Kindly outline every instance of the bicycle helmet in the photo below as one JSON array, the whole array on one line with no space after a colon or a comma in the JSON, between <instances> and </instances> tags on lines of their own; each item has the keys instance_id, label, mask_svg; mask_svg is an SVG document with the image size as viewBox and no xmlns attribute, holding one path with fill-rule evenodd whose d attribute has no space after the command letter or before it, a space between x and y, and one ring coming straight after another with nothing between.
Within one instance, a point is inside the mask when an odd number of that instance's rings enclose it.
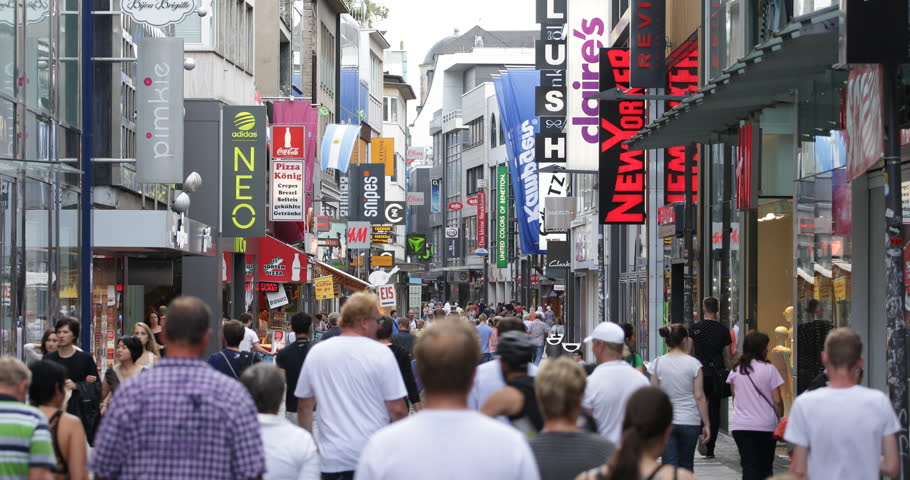
<instances>
[{"instance_id":1,"label":"bicycle helmet","mask_svg":"<svg viewBox=\"0 0 910 480\"><path fill-rule=\"evenodd\" d=\"M500 358L508 365L515 368L519 368L525 365L532 360L536 347L530 342L530 336L526 333L518 331L511 331L503 334L499 337L497 348L497 352Z\"/></svg>"}]
</instances>

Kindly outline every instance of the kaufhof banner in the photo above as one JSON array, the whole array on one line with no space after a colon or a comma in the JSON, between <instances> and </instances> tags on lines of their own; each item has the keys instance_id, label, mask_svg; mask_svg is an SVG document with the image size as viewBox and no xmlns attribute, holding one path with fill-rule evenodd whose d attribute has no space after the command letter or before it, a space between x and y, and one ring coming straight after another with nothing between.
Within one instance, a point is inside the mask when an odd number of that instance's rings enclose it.
<instances>
[{"instance_id":1,"label":"kaufhof banner","mask_svg":"<svg viewBox=\"0 0 910 480\"><path fill-rule=\"evenodd\" d=\"M508 201L509 179L508 167L500 165L497 169L496 200L496 262L498 268L506 268L508 265L508 219L509 205Z\"/></svg>"},{"instance_id":2,"label":"kaufhof banner","mask_svg":"<svg viewBox=\"0 0 910 480\"><path fill-rule=\"evenodd\" d=\"M162 38L144 37L139 39L139 52L137 66L138 85L136 95L137 118L136 122L137 138L136 150L137 178L138 183L182 183L184 179L183 161L184 157L184 67L184 44L182 38Z\"/></svg>"},{"instance_id":3,"label":"kaufhof banner","mask_svg":"<svg viewBox=\"0 0 910 480\"><path fill-rule=\"evenodd\" d=\"M535 137L538 132L538 119L535 114L533 94L539 83L539 72L535 70L508 70L494 80L503 128L506 135L506 145L515 201L515 209L521 250L522 254L544 254L540 241L541 206L537 171L538 166L535 160Z\"/></svg>"},{"instance_id":4,"label":"kaufhof banner","mask_svg":"<svg viewBox=\"0 0 910 480\"><path fill-rule=\"evenodd\" d=\"M609 17L612 3L604 0L568 0L567 13L567 55L566 78L567 91L566 124L567 155L566 168L582 170L597 171L599 166L599 100L585 98L596 94L605 89L600 83L600 49L610 45Z\"/></svg>"},{"instance_id":5,"label":"kaufhof banner","mask_svg":"<svg viewBox=\"0 0 910 480\"><path fill-rule=\"evenodd\" d=\"M372 224L385 224L384 208L385 204L385 164L361 164L359 165L351 165L349 169L350 179L350 219L356 221L363 221Z\"/></svg>"},{"instance_id":6,"label":"kaufhof banner","mask_svg":"<svg viewBox=\"0 0 910 480\"><path fill-rule=\"evenodd\" d=\"M626 100L622 102L602 102L600 109L601 114L599 182L600 188L599 219L601 224L644 224L646 216L645 200L646 196L646 165L645 152L641 150L631 150L624 142L633 136L645 125L645 101ZM605 73L600 81L603 89L618 88L625 90L629 89L630 61L629 49L619 48L602 49L602 61L599 70ZM642 89L632 88L630 94L643 94Z\"/></svg>"},{"instance_id":7,"label":"kaufhof banner","mask_svg":"<svg viewBox=\"0 0 910 480\"><path fill-rule=\"evenodd\" d=\"M221 124L222 132L222 181L221 234L226 237L263 237L266 233L266 176L268 168L268 153L266 144L267 124L266 108L262 106L223 106Z\"/></svg>"}]
</instances>

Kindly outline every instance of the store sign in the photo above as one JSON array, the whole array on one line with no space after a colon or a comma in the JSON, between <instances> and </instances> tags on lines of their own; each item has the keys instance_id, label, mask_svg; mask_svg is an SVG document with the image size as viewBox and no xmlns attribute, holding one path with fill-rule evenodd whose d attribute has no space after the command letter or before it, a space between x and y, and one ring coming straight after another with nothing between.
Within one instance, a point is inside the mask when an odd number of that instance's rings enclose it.
<instances>
[{"instance_id":1,"label":"store sign","mask_svg":"<svg viewBox=\"0 0 910 480\"><path fill-rule=\"evenodd\" d=\"M340 194L338 214L341 219L345 219L349 218L350 212L350 177L346 174L340 174L339 179L339 190Z\"/></svg>"},{"instance_id":2,"label":"store sign","mask_svg":"<svg viewBox=\"0 0 910 480\"><path fill-rule=\"evenodd\" d=\"M426 147L409 147L406 152L406 163L410 164L414 162L418 162L423 163L426 159Z\"/></svg>"},{"instance_id":3,"label":"store sign","mask_svg":"<svg viewBox=\"0 0 910 480\"><path fill-rule=\"evenodd\" d=\"M305 220L304 169L304 162L300 160L273 160L272 164L270 189L271 193L270 221L288 221L301 222ZM328 222L326 221L325 226L328 230Z\"/></svg>"},{"instance_id":4,"label":"store sign","mask_svg":"<svg viewBox=\"0 0 910 480\"><path fill-rule=\"evenodd\" d=\"M272 154L272 158L304 158L304 149L305 127L301 125L293 126L282 125L271 127Z\"/></svg>"},{"instance_id":5,"label":"store sign","mask_svg":"<svg viewBox=\"0 0 910 480\"><path fill-rule=\"evenodd\" d=\"M846 123L848 142L847 166L848 178L851 182L862 175L872 166L881 160L884 152L882 108L882 67L878 65L858 65L851 68L847 82Z\"/></svg>"},{"instance_id":6,"label":"store sign","mask_svg":"<svg viewBox=\"0 0 910 480\"><path fill-rule=\"evenodd\" d=\"M566 79L567 51L565 33L567 6L567 0L536 0L536 20L540 27L540 39L535 42L535 68L539 71L540 79L539 86L535 87L535 114L540 117L541 127L535 138L535 143L538 147L535 152L535 158L541 168L553 163L566 163L566 137L563 131L567 109L567 94ZM541 185L552 180L552 174L545 174L541 180ZM557 174L562 178L566 174Z\"/></svg>"},{"instance_id":7,"label":"store sign","mask_svg":"<svg viewBox=\"0 0 910 480\"><path fill-rule=\"evenodd\" d=\"M684 204L679 203L667 205L658 208L658 236L662 238L673 236L683 233Z\"/></svg>"},{"instance_id":8,"label":"store sign","mask_svg":"<svg viewBox=\"0 0 910 480\"><path fill-rule=\"evenodd\" d=\"M173 24L182 22L185 18L197 10L196 0L120 0L120 10L130 16L134 21L156 27L163 27Z\"/></svg>"},{"instance_id":9,"label":"store sign","mask_svg":"<svg viewBox=\"0 0 910 480\"><path fill-rule=\"evenodd\" d=\"M665 88L666 34L666 4L665 0L631 0L631 31L630 38L632 59L631 66L631 85L637 88Z\"/></svg>"},{"instance_id":10,"label":"store sign","mask_svg":"<svg viewBox=\"0 0 910 480\"><path fill-rule=\"evenodd\" d=\"M447 227L445 230L445 237L449 239L456 238L458 238L458 228L456 227Z\"/></svg>"},{"instance_id":11,"label":"store sign","mask_svg":"<svg viewBox=\"0 0 910 480\"><path fill-rule=\"evenodd\" d=\"M571 223L576 217L576 213L577 197L551 197L546 199L546 204L544 221L546 232L567 232L571 227Z\"/></svg>"},{"instance_id":12,"label":"store sign","mask_svg":"<svg viewBox=\"0 0 910 480\"><path fill-rule=\"evenodd\" d=\"M407 204L415 206L421 206L425 204L425 197L424 192L407 192Z\"/></svg>"},{"instance_id":13,"label":"store sign","mask_svg":"<svg viewBox=\"0 0 910 480\"><path fill-rule=\"evenodd\" d=\"M368 164L352 165L350 169L353 180L351 192L351 198L355 199L351 218L375 224L385 223L383 208L385 200L385 179L383 166Z\"/></svg>"},{"instance_id":14,"label":"store sign","mask_svg":"<svg viewBox=\"0 0 910 480\"><path fill-rule=\"evenodd\" d=\"M637 133L645 124L645 101L626 100L621 102L601 102L600 143L600 160L599 177L600 193L599 216L601 224L644 224L646 215L645 205L646 193L646 164L644 150L630 150L624 142ZM630 54L628 49L620 48L601 49L601 60L600 71L604 72L600 82L601 90L618 89L629 90L629 68ZM641 89L632 88L630 94L643 94Z\"/></svg>"},{"instance_id":15,"label":"store sign","mask_svg":"<svg viewBox=\"0 0 910 480\"><path fill-rule=\"evenodd\" d=\"M257 265L256 274L256 281L264 282L293 283L302 283L307 281L306 276L308 258L305 253L276 239L268 236L250 240L255 243Z\"/></svg>"},{"instance_id":16,"label":"store sign","mask_svg":"<svg viewBox=\"0 0 910 480\"><path fill-rule=\"evenodd\" d=\"M269 282L260 282L257 286L257 291L264 292L278 292L281 287L279 283Z\"/></svg>"},{"instance_id":17,"label":"store sign","mask_svg":"<svg viewBox=\"0 0 910 480\"><path fill-rule=\"evenodd\" d=\"M322 276L324 277L319 277L314 280L315 288L315 296L317 300L335 299L335 290L332 276Z\"/></svg>"},{"instance_id":18,"label":"store sign","mask_svg":"<svg viewBox=\"0 0 910 480\"><path fill-rule=\"evenodd\" d=\"M222 182L221 231L223 237L264 237L266 233L266 216L265 212L266 196L265 186L266 180L268 155L266 143L266 109L262 106L223 106L221 124L222 132Z\"/></svg>"},{"instance_id":19,"label":"store sign","mask_svg":"<svg viewBox=\"0 0 910 480\"><path fill-rule=\"evenodd\" d=\"M371 229L369 222L361 222L348 222L346 236L348 249L368 249L371 243L370 234Z\"/></svg>"},{"instance_id":20,"label":"store sign","mask_svg":"<svg viewBox=\"0 0 910 480\"><path fill-rule=\"evenodd\" d=\"M380 306L384 308L392 307L396 305L395 284L385 285L377 287L377 294L380 300Z\"/></svg>"},{"instance_id":21,"label":"store sign","mask_svg":"<svg viewBox=\"0 0 910 480\"><path fill-rule=\"evenodd\" d=\"M480 191L477 195L478 204L477 207L477 245L478 249L486 249L488 241L488 222L486 192Z\"/></svg>"},{"instance_id":22,"label":"store sign","mask_svg":"<svg viewBox=\"0 0 910 480\"><path fill-rule=\"evenodd\" d=\"M441 193L442 179L435 179L431 179L431 213L441 213Z\"/></svg>"},{"instance_id":23,"label":"store sign","mask_svg":"<svg viewBox=\"0 0 910 480\"><path fill-rule=\"evenodd\" d=\"M508 265L508 214L509 206L508 202L509 180L509 174L507 166L499 166L497 169L497 187L496 191L497 199L496 222L496 259L498 268L506 268Z\"/></svg>"},{"instance_id":24,"label":"store sign","mask_svg":"<svg viewBox=\"0 0 910 480\"><path fill-rule=\"evenodd\" d=\"M466 202L468 204L467 205L476 207L478 204L478 198L476 197L469 197Z\"/></svg>"},{"instance_id":25,"label":"store sign","mask_svg":"<svg viewBox=\"0 0 910 480\"><path fill-rule=\"evenodd\" d=\"M384 165L384 176L393 176L395 173L395 162L394 139L390 138L372 138L371 159L371 163Z\"/></svg>"},{"instance_id":26,"label":"store sign","mask_svg":"<svg viewBox=\"0 0 910 480\"><path fill-rule=\"evenodd\" d=\"M379 255L371 256L371 266L378 267L390 267L394 266L394 255L390 252Z\"/></svg>"},{"instance_id":27,"label":"store sign","mask_svg":"<svg viewBox=\"0 0 910 480\"><path fill-rule=\"evenodd\" d=\"M406 206L404 202L394 202L386 201L384 208L384 218L386 223L394 225L404 224L405 220Z\"/></svg>"},{"instance_id":28,"label":"store sign","mask_svg":"<svg viewBox=\"0 0 910 480\"><path fill-rule=\"evenodd\" d=\"M137 64L136 121L137 140L136 147L136 179L138 183L157 184L183 183L184 178L183 164L184 156L184 67L184 42L182 38L141 37L138 41L139 54Z\"/></svg>"},{"instance_id":29,"label":"store sign","mask_svg":"<svg viewBox=\"0 0 910 480\"><path fill-rule=\"evenodd\" d=\"M602 85L600 52L602 48L612 44L607 21L610 17L611 2L600 0L570 0L568 5L567 34L567 52L566 83L569 87L567 93L567 124L566 128L567 148L571 153L567 158L566 168L570 169L591 170L599 170L599 129L599 100L586 98L616 85ZM628 62L626 62L625 71L628 77ZM628 78L622 83L628 88ZM619 102L610 102L617 106Z\"/></svg>"},{"instance_id":30,"label":"store sign","mask_svg":"<svg viewBox=\"0 0 910 480\"><path fill-rule=\"evenodd\" d=\"M289 300L287 296L286 292L284 288L279 288L278 292L267 292L266 297L268 301L270 309L274 309L279 307L284 306L289 304Z\"/></svg>"},{"instance_id":31,"label":"store sign","mask_svg":"<svg viewBox=\"0 0 910 480\"><path fill-rule=\"evenodd\" d=\"M465 207L462 203L458 202L453 202L449 203L448 207L450 210L454 210L456 211L461 210Z\"/></svg>"},{"instance_id":32,"label":"store sign","mask_svg":"<svg viewBox=\"0 0 910 480\"><path fill-rule=\"evenodd\" d=\"M559 268L571 268L571 256L569 243L564 241L551 241L548 245L546 260L548 269Z\"/></svg>"},{"instance_id":33,"label":"store sign","mask_svg":"<svg viewBox=\"0 0 910 480\"><path fill-rule=\"evenodd\" d=\"M327 216L315 216L315 224L316 232L321 233L329 232L331 229L331 217Z\"/></svg>"},{"instance_id":34,"label":"store sign","mask_svg":"<svg viewBox=\"0 0 910 480\"><path fill-rule=\"evenodd\" d=\"M693 145L671 147L664 151L664 165L665 187L664 203L685 202L685 192L686 188L685 175L687 168L691 173L691 181L692 203L698 203L698 153ZM670 95L679 96L690 95L698 89L698 51L696 42L690 44L680 48L688 48L688 53L681 52L685 55L668 69L667 80ZM675 107L680 102L668 102L667 109Z\"/></svg>"}]
</instances>

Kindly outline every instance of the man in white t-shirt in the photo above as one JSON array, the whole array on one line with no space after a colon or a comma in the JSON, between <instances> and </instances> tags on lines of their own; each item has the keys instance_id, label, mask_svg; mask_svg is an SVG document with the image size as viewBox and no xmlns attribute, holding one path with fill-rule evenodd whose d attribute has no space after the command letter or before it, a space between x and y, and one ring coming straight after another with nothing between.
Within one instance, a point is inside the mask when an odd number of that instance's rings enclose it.
<instances>
[{"instance_id":1,"label":"man in white t-shirt","mask_svg":"<svg viewBox=\"0 0 910 480\"><path fill-rule=\"evenodd\" d=\"M372 436L362 454L356 472L356 480L380 480L458 478L477 480L537 480L539 475L535 459L525 438L518 430L504 425L467 408L467 397L480 355L479 343L476 331L464 322L455 320L436 321L422 333L415 348L416 365L424 387L425 408L407 419L384 428ZM425 448L417 455L402 454L402 447L409 445L432 445L430 449Z\"/></svg>"},{"instance_id":2,"label":"man in white t-shirt","mask_svg":"<svg viewBox=\"0 0 910 480\"><path fill-rule=\"evenodd\" d=\"M897 434L902 428L889 400L882 392L857 385L863 366L862 350L863 344L861 337L850 328L838 328L828 334L821 357L829 379L829 386L801 394L792 404L784 439L795 446L790 469L801 478L822 479L877 479L881 476L896 477L900 471Z\"/></svg>"},{"instance_id":3,"label":"man in white t-shirt","mask_svg":"<svg viewBox=\"0 0 910 480\"><path fill-rule=\"evenodd\" d=\"M593 352L599 364L588 377L584 396L583 407L590 410L598 426L598 433L606 438L618 447L620 443L623 419L628 398L639 389L649 385L647 378L623 359L623 348L625 340L624 330L617 323L603 322L596 327L590 336L584 339L584 343L592 343Z\"/></svg>"},{"instance_id":4,"label":"man in white t-shirt","mask_svg":"<svg viewBox=\"0 0 910 480\"><path fill-rule=\"evenodd\" d=\"M339 325L342 329L342 334L316 344L309 350L294 393L298 400L298 420L301 427L313 432L314 407L318 404L318 427L317 442L320 449L323 478L344 480L351 479L359 457L370 436L382 427L407 415L408 410L404 399L407 393L397 362L391 350L375 340L381 316L376 295L359 293L349 298L342 309Z\"/></svg>"},{"instance_id":5,"label":"man in white t-shirt","mask_svg":"<svg viewBox=\"0 0 910 480\"><path fill-rule=\"evenodd\" d=\"M245 326L245 330L244 337L239 346L239 350L242 352L248 352L259 353L270 356L275 355L260 345L259 336L251 327L253 316L248 312L240 315L239 319Z\"/></svg>"},{"instance_id":6,"label":"man in white t-shirt","mask_svg":"<svg viewBox=\"0 0 910 480\"><path fill-rule=\"evenodd\" d=\"M478 366L474 380L468 399L468 408L479 411L491 395L504 388L506 384L499 359L492 361L486 362ZM526 332L522 321L515 317L505 317L497 325L497 333L499 337L510 331ZM537 373L538 367L532 361L528 366L528 375L534 377ZM496 419L507 424L509 423L507 417L501 416Z\"/></svg>"}]
</instances>

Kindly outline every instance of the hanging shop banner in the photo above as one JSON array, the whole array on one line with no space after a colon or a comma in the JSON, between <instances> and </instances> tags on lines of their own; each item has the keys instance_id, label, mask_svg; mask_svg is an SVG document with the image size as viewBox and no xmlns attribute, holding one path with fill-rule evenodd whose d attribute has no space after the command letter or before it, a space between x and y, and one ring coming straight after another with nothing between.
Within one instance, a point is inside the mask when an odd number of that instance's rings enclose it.
<instances>
[{"instance_id":1,"label":"hanging shop banner","mask_svg":"<svg viewBox=\"0 0 910 480\"><path fill-rule=\"evenodd\" d=\"M395 285L391 284L377 287L377 294L380 300L380 306L385 308L392 307L396 306L396 298Z\"/></svg>"},{"instance_id":2,"label":"hanging shop banner","mask_svg":"<svg viewBox=\"0 0 910 480\"><path fill-rule=\"evenodd\" d=\"M483 249L487 249L488 235L487 200L485 191L479 191L477 194L478 205L477 206L477 248Z\"/></svg>"},{"instance_id":3,"label":"hanging shop banner","mask_svg":"<svg viewBox=\"0 0 910 480\"><path fill-rule=\"evenodd\" d=\"M415 162L422 163L426 162L426 147L409 147L406 152L406 163L409 165Z\"/></svg>"},{"instance_id":4,"label":"hanging shop banner","mask_svg":"<svg viewBox=\"0 0 910 480\"><path fill-rule=\"evenodd\" d=\"M351 206L350 218L356 221L364 221L373 224L380 224L384 223L385 182L384 169L383 165L361 164L361 165L350 165L351 177L350 199L354 199Z\"/></svg>"},{"instance_id":5,"label":"hanging shop banner","mask_svg":"<svg viewBox=\"0 0 910 480\"><path fill-rule=\"evenodd\" d=\"M371 238L371 228L369 222L353 221L347 223L347 231L346 236L348 249L366 249L370 248Z\"/></svg>"},{"instance_id":6,"label":"hanging shop banner","mask_svg":"<svg viewBox=\"0 0 910 480\"><path fill-rule=\"evenodd\" d=\"M544 254L540 244L540 224L542 203L540 199L537 169L538 165L535 161L535 137L539 122L534 113L533 95L534 87L540 82L537 70L508 70L497 78L493 78L500 109L503 129L506 133L506 144L515 202L521 252L525 254Z\"/></svg>"},{"instance_id":7,"label":"hanging shop banner","mask_svg":"<svg viewBox=\"0 0 910 480\"><path fill-rule=\"evenodd\" d=\"M552 278L564 278L565 274L565 269L571 268L571 254L569 242L565 241L551 241L548 247L546 259L547 263L546 276Z\"/></svg>"},{"instance_id":8,"label":"hanging shop banner","mask_svg":"<svg viewBox=\"0 0 910 480\"><path fill-rule=\"evenodd\" d=\"M735 174L736 182L736 194L737 192L736 205L738 210L747 210L755 207L756 203L756 193L753 188L754 181L753 178L753 143L757 136L761 136L760 132L753 128L753 123L746 123L740 127L738 134L738 142L736 150L737 158L737 162Z\"/></svg>"},{"instance_id":9,"label":"hanging shop banner","mask_svg":"<svg viewBox=\"0 0 910 480\"><path fill-rule=\"evenodd\" d=\"M270 119L274 124L295 127L303 127L301 147L304 164L303 174L304 182L304 213L313 210L313 181L315 169L317 146L317 136L320 118L317 108L312 106L309 102L304 102L287 100L283 101L276 100L271 103L272 107ZM299 222L280 222L272 225L275 236L281 238L289 243L295 243L306 240L305 229ZM313 213L327 215L317 208ZM295 141L292 137L291 145L295 146ZM272 136L274 142L276 137ZM292 297L291 302L295 302Z\"/></svg>"},{"instance_id":10,"label":"hanging shop banner","mask_svg":"<svg viewBox=\"0 0 910 480\"><path fill-rule=\"evenodd\" d=\"M864 173L873 165L880 161L883 155L882 86L882 69L880 65L857 65L850 69L847 85L846 124L848 139L847 169L849 181L853 181Z\"/></svg>"},{"instance_id":11,"label":"hanging shop banner","mask_svg":"<svg viewBox=\"0 0 910 480\"><path fill-rule=\"evenodd\" d=\"M329 231L323 234L319 234L318 241L318 250L317 257L323 263L336 267L344 267L347 256L347 239L346 235L347 227L347 222L331 222Z\"/></svg>"},{"instance_id":12,"label":"hanging shop banner","mask_svg":"<svg viewBox=\"0 0 910 480\"><path fill-rule=\"evenodd\" d=\"M665 26L666 22L666 0L631 0L631 11L630 38L632 59L631 66L631 85L637 88L665 88L666 48Z\"/></svg>"},{"instance_id":13,"label":"hanging shop banner","mask_svg":"<svg viewBox=\"0 0 910 480\"><path fill-rule=\"evenodd\" d=\"M544 199L546 203L545 218L545 223L548 232L567 232L570 230L572 221L576 218L577 197L552 197Z\"/></svg>"},{"instance_id":14,"label":"hanging shop banner","mask_svg":"<svg viewBox=\"0 0 910 480\"><path fill-rule=\"evenodd\" d=\"M607 23L613 3L601 0L569 0L567 16L567 54L566 81L567 88L566 134L568 155L566 165L568 169L596 171L599 166L599 104L598 100L585 98L606 89L600 83L600 49L611 44L610 33ZM624 83L628 87L628 79Z\"/></svg>"},{"instance_id":15,"label":"hanging shop banner","mask_svg":"<svg viewBox=\"0 0 910 480\"><path fill-rule=\"evenodd\" d=\"M272 153L272 158L287 158L300 159L304 158L305 146L304 148L305 127L301 125L273 125L271 129Z\"/></svg>"},{"instance_id":16,"label":"hanging shop banner","mask_svg":"<svg viewBox=\"0 0 910 480\"><path fill-rule=\"evenodd\" d=\"M183 162L184 158L184 39L178 38L141 37L138 41L139 54L137 63L136 120L137 141L136 148L136 158L137 168L136 179L138 183L182 183L184 179Z\"/></svg>"},{"instance_id":17,"label":"hanging shop banner","mask_svg":"<svg viewBox=\"0 0 910 480\"><path fill-rule=\"evenodd\" d=\"M644 224L646 214L645 203L646 195L646 165L644 152L640 150L630 150L624 142L633 136L644 126L645 120L644 102L627 100L620 102L601 102L600 155L599 180L600 189L599 217L601 224ZM628 49L618 48L601 49L602 59L599 71L604 72L600 82L603 90L614 88L629 90L629 68L630 54ZM640 94L642 90L635 88L631 93Z\"/></svg>"},{"instance_id":18,"label":"hanging shop banner","mask_svg":"<svg viewBox=\"0 0 910 480\"><path fill-rule=\"evenodd\" d=\"M497 185L496 194L497 198L496 221L496 259L498 268L506 268L508 265L508 216L509 206L508 201L509 179L508 167L500 165L497 169Z\"/></svg>"},{"instance_id":19,"label":"hanging shop banner","mask_svg":"<svg viewBox=\"0 0 910 480\"><path fill-rule=\"evenodd\" d=\"M304 196L304 160L273 160L270 176L271 181L270 188L271 194L270 221L288 221L301 222L305 220Z\"/></svg>"},{"instance_id":20,"label":"hanging shop banner","mask_svg":"<svg viewBox=\"0 0 910 480\"><path fill-rule=\"evenodd\" d=\"M177 1L164 1L120 0L120 9L134 20L141 23L156 27L163 27L173 24L182 22L186 17L194 13L197 9L196 2L187 0ZM28 2L29 5L36 2ZM181 71L182 69L182 58L181 60ZM140 52L144 51L140 47Z\"/></svg>"},{"instance_id":21,"label":"hanging shop banner","mask_svg":"<svg viewBox=\"0 0 910 480\"><path fill-rule=\"evenodd\" d=\"M698 152L690 147L687 155L687 146L678 146L665 149L664 158L665 204L685 201L685 173L687 168L691 170L691 181L693 196L693 202L697 202L698 178ZM668 69L667 76L667 83L670 95L677 96L688 96L698 89L698 50L696 41L688 41L670 56L672 63ZM680 103L673 101L666 104L668 110Z\"/></svg>"},{"instance_id":22,"label":"hanging shop banner","mask_svg":"<svg viewBox=\"0 0 910 480\"><path fill-rule=\"evenodd\" d=\"M424 256L426 254L427 244L427 240L426 235L420 234L407 234L406 239L406 255Z\"/></svg>"},{"instance_id":23,"label":"hanging shop banner","mask_svg":"<svg viewBox=\"0 0 910 480\"><path fill-rule=\"evenodd\" d=\"M390 138L373 138L371 141L371 163L384 165L384 176L393 176L395 173L395 158L394 139Z\"/></svg>"},{"instance_id":24,"label":"hanging shop banner","mask_svg":"<svg viewBox=\"0 0 910 480\"><path fill-rule=\"evenodd\" d=\"M406 206L404 202L394 202L386 201L384 204L384 222L389 224L396 225L404 224L405 222Z\"/></svg>"},{"instance_id":25,"label":"hanging shop banner","mask_svg":"<svg viewBox=\"0 0 910 480\"><path fill-rule=\"evenodd\" d=\"M314 281L315 287L315 296L317 300L335 299L335 290L332 276L316 277Z\"/></svg>"},{"instance_id":26,"label":"hanging shop banner","mask_svg":"<svg viewBox=\"0 0 910 480\"><path fill-rule=\"evenodd\" d=\"M266 143L266 108L262 106L224 106L222 110L222 182L221 231L223 237L244 237L249 238L264 237L266 233L266 182L268 154Z\"/></svg>"},{"instance_id":27,"label":"hanging shop banner","mask_svg":"<svg viewBox=\"0 0 910 480\"><path fill-rule=\"evenodd\" d=\"M566 108L566 94L565 72L567 59L566 50L566 40L564 30L566 20L567 0L537 0L537 22L540 26L540 39L535 42L535 68L540 71L540 83L535 92L535 113L541 118L541 127L536 139L537 148L535 156L538 163L566 163L566 137L562 130L565 122Z\"/></svg>"},{"instance_id":28,"label":"hanging shop banner","mask_svg":"<svg viewBox=\"0 0 910 480\"><path fill-rule=\"evenodd\" d=\"M255 280L259 282L302 283L307 281L307 274L308 256L303 252L272 237L266 236L260 238L248 239L249 249L256 254Z\"/></svg>"},{"instance_id":29,"label":"hanging shop banner","mask_svg":"<svg viewBox=\"0 0 910 480\"><path fill-rule=\"evenodd\" d=\"M406 203L409 205L418 206L423 206L425 203L425 196L424 192L407 192L407 199Z\"/></svg>"},{"instance_id":30,"label":"hanging shop banner","mask_svg":"<svg viewBox=\"0 0 910 480\"><path fill-rule=\"evenodd\" d=\"M441 213L442 209L441 193L442 179L435 178L431 180L431 213Z\"/></svg>"}]
</instances>

